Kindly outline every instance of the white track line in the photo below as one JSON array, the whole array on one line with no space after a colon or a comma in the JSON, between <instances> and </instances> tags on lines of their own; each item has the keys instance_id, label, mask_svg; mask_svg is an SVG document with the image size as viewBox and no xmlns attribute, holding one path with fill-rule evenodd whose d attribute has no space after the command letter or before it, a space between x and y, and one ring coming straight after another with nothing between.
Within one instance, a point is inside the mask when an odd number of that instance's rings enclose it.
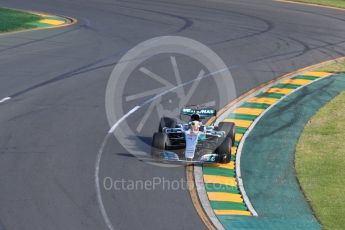
<instances>
[{"instance_id":1,"label":"white track line","mask_svg":"<svg viewBox=\"0 0 345 230\"><path fill-rule=\"evenodd\" d=\"M13 99L10 97L6 97L2 99L1 98L0 103L3 103L7 101Z\"/></svg>"},{"instance_id":2,"label":"white track line","mask_svg":"<svg viewBox=\"0 0 345 230\"><path fill-rule=\"evenodd\" d=\"M97 156L97 158L95 166L95 174L94 176L97 194L97 198L99 206L99 208L101 211L102 216L109 230L114 230L113 226L108 216L102 199L101 190L100 186L99 179L100 164L103 152L109 137L110 137L117 127L128 117L140 108L140 106L136 106L128 112L115 123L108 132L108 133L105 137L99 150Z\"/></svg>"},{"instance_id":3,"label":"white track line","mask_svg":"<svg viewBox=\"0 0 345 230\"><path fill-rule=\"evenodd\" d=\"M108 133L110 134L114 132L117 127L118 127L121 122L122 122L128 117L139 109L140 109L141 106L136 106L128 112L117 121L111 128Z\"/></svg>"},{"instance_id":4,"label":"white track line","mask_svg":"<svg viewBox=\"0 0 345 230\"><path fill-rule=\"evenodd\" d=\"M256 211L250 201L245 191L241 175L241 158L243 146L247 137L255 127L256 125L265 114L275 106L285 99L287 97L309 85L326 78L332 76L332 74L329 74L331 75L325 77L321 77L318 79L314 80L307 84L303 85L286 95L281 98L275 103L263 111L255 120L247 130L245 134L243 136L238 147L236 155L236 175L239 187L243 198L249 210L253 215L254 216L258 216L257 212ZM281 79L280 81L276 82L273 83L269 85L270 87L286 79ZM295 76L300 75L301 73L294 75L287 78L290 79ZM256 92L254 96L259 92ZM261 91L263 90L258 90Z\"/></svg>"},{"instance_id":5,"label":"white track line","mask_svg":"<svg viewBox=\"0 0 345 230\"><path fill-rule=\"evenodd\" d=\"M114 230L114 229L105 209L104 204L102 198L100 185L99 180L100 161L101 161L102 154L106 145L108 139L111 135L111 133L108 133L104 139L102 143L101 147L98 152L97 157L95 169L95 174L94 176L96 188L97 198L100 210L103 218L109 230Z\"/></svg>"}]
</instances>

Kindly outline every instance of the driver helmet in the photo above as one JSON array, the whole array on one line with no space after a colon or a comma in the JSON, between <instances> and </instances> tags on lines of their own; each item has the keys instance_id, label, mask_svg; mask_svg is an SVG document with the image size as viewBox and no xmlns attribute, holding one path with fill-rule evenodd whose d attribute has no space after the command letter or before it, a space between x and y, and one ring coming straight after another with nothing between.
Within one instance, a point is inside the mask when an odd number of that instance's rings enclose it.
<instances>
[{"instance_id":1,"label":"driver helmet","mask_svg":"<svg viewBox=\"0 0 345 230\"><path fill-rule=\"evenodd\" d=\"M198 121L192 121L191 124L191 131L194 132L198 132L200 129L201 123Z\"/></svg>"},{"instance_id":2,"label":"driver helmet","mask_svg":"<svg viewBox=\"0 0 345 230\"><path fill-rule=\"evenodd\" d=\"M191 117L191 121L200 121L200 115L198 114L193 114Z\"/></svg>"}]
</instances>

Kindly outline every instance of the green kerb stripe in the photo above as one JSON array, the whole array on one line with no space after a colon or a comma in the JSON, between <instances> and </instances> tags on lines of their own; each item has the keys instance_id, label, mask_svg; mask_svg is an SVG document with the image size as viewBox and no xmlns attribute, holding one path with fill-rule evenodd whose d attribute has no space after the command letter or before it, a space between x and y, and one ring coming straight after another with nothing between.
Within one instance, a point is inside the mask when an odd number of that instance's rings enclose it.
<instances>
[{"instance_id":1,"label":"green kerb stripe","mask_svg":"<svg viewBox=\"0 0 345 230\"><path fill-rule=\"evenodd\" d=\"M319 78L320 77L310 76L304 75L300 75L292 78L293 79L297 79L310 80L314 80Z\"/></svg>"},{"instance_id":2,"label":"green kerb stripe","mask_svg":"<svg viewBox=\"0 0 345 230\"><path fill-rule=\"evenodd\" d=\"M235 194L240 194L240 192L237 186L230 186L222 184L216 184L206 183L205 186L206 191L209 192L223 192Z\"/></svg>"},{"instance_id":3,"label":"green kerb stripe","mask_svg":"<svg viewBox=\"0 0 345 230\"><path fill-rule=\"evenodd\" d=\"M240 106L242 108L255 108L262 109L266 109L270 106L269 104L259 103L253 103L247 102Z\"/></svg>"},{"instance_id":4,"label":"green kerb stripe","mask_svg":"<svg viewBox=\"0 0 345 230\"><path fill-rule=\"evenodd\" d=\"M242 114L230 114L228 118L232 119L247 120L254 120L258 117L256 115Z\"/></svg>"},{"instance_id":5,"label":"green kerb stripe","mask_svg":"<svg viewBox=\"0 0 345 230\"><path fill-rule=\"evenodd\" d=\"M255 97L262 98L262 97L273 98L279 99L284 96L285 96L285 94L273 93L261 93L259 94Z\"/></svg>"},{"instance_id":6,"label":"green kerb stripe","mask_svg":"<svg viewBox=\"0 0 345 230\"><path fill-rule=\"evenodd\" d=\"M34 22L30 23L26 23L29 25L37 27L42 27L51 26L51 24L37 22Z\"/></svg>"},{"instance_id":7,"label":"green kerb stripe","mask_svg":"<svg viewBox=\"0 0 345 230\"><path fill-rule=\"evenodd\" d=\"M66 20L64 18L53 16L48 16L44 18L47 19L52 19L61 21L65 22Z\"/></svg>"},{"instance_id":8,"label":"green kerb stripe","mask_svg":"<svg viewBox=\"0 0 345 230\"><path fill-rule=\"evenodd\" d=\"M295 89L300 87L302 85L294 84L278 84L271 87L274 88L282 88Z\"/></svg>"},{"instance_id":9,"label":"green kerb stripe","mask_svg":"<svg viewBox=\"0 0 345 230\"><path fill-rule=\"evenodd\" d=\"M236 210L247 211L247 210L246 206L242 203L230 202L214 201L210 201L211 206L213 209L220 210Z\"/></svg>"},{"instance_id":10,"label":"green kerb stripe","mask_svg":"<svg viewBox=\"0 0 345 230\"><path fill-rule=\"evenodd\" d=\"M240 134L244 134L247 130L247 128L240 127L236 127L236 133Z\"/></svg>"},{"instance_id":11,"label":"green kerb stripe","mask_svg":"<svg viewBox=\"0 0 345 230\"><path fill-rule=\"evenodd\" d=\"M235 141L234 146L237 147L239 146L239 141Z\"/></svg>"},{"instance_id":12,"label":"green kerb stripe","mask_svg":"<svg viewBox=\"0 0 345 230\"><path fill-rule=\"evenodd\" d=\"M234 177L235 175L235 171L231 169L220 168L216 167L209 167L205 166L207 167L203 167L203 173L209 175L216 175L230 177Z\"/></svg>"}]
</instances>

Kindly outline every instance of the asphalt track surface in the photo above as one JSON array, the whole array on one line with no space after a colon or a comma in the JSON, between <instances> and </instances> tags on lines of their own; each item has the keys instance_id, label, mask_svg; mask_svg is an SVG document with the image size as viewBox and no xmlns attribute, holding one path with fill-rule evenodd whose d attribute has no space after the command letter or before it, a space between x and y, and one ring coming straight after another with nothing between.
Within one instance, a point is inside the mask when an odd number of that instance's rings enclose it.
<instances>
[{"instance_id":1,"label":"asphalt track surface","mask_svg":"<svg viewBox=\"0 0 345 230\"><path fill-rule=\"evenodd\" d=\"M94 177L96 156L104 137L109 129L104 106L105 88L112 69L123 54L140 42L157 36L170 35L184 36L204 43L219 55L230 69L235 81L237 95L290 71L325 60L345 55L345 14L341 11L258 0L246 1L196 1L192 0L160 1L112 1L106 0L44 1L38 0L34 2L13 0L0 2L2 6L42 11L71 16L79 19L79 23L70 27L0 36L0 98L11 96L13 100L0 104L0 229L107 229L98 203ZM134 191L106 191L101 187L103 203L114 229L205 229L204 225L194 209L188 190L165 190L159 187L153 191L138 190ZM114 179L137 180L151 180L155 177L177 180L185 178L185 167L166 168L154 166L134 158L113 136L107 144L100 163L100 181L108 176ZM207 100L205 90L209 90L208 95L218 95L217 88L206 83L196 92L195 103L201 98ZM149 64L170 81L167 68L159 64L160 58ZM151 128L146 126L141 131L141 138L148 143L156 122ZM125 95L138 91L145 83L129 85L125 90ZM135 123L146 111L140 110L127 119L129 123ZM196 65L185 65L185 71L195 72ZM124 105L127 111L132 105ZM162 104L169 103L163 100Z\"/></svg>"}]
</instances>

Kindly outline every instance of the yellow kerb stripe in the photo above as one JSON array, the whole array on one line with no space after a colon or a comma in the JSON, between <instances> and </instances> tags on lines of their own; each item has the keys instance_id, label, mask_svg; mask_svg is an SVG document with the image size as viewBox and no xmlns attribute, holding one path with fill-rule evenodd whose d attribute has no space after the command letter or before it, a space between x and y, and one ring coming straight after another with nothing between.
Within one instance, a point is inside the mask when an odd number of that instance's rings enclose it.
<instances>
[{"instance_id":1,"label":"yellow kerb stripe","mask_svg":"<svg viewBox=\"0 0 345 230\"><path fill-rule=\"evenodd\" d=\"M236 215L251 216L251 213L249 211L233 210L214 210L215 214L218 215Z\"/></svg>"},{"instance_id":2,"label":"yellow kerb stripe","mask_svg":"<svg viewBox=\"0 0 345 230\"><path fill-rule=\"evenodd\" d=\"M220 201L231 202L235 202L242 203L243 201L243 200L240 194L227 193L223 192L209 192L207 193L210 201Z\"/></svg>"},{"instance_id":3,"label":"yellow kerb stripe","mask_svg":"<svg viewBox=\"0 0 345 230\"><path fill-rule=\"evenodd\" d=\"M269 89L265 92L270 93L277 93L284 94L288 94L294 90L295 89L280 88L271 88Z\"/></svg>"},{"instance_id":4,"label":"yellow kerb stripe","mask_svg":"<svg viewBox=\"0 0 345 230\"><path fill-rule=\"evenodd\" d=\"M241 114L256 115L256 116L261 114L264 110L265 109L251 108L238 108L234 110L233 113L236 114Z\"/></svg>"},{"instance_id":5,"label":"yellow kerb stripe","mask_svg":"<svg viewBox=\"0 0 345 230\"><path fill-rule=\"evenodd\" d=\"M210 166L220 168L230 169L234 169L235 166L234 161L230 161L229 163L225 164L213 164Z\"/></svg>"},{"instance_id":6,"label":"yellow kerb stripe","mask_svg":"<svg viewBox=\"0 0 345 230\"><path fill-rule=\"evenodd\" d=\"M232 155L236 155L237 151L237 147L232 147L231 150Z\"/></svg>"},{"instance_id":7,"label":"yellow kerb stripe","mask_svg":"<svg viewBox=\"0 0 345 230\"><path fill-rule=\"evenodd\" d=\"M304 85L309 83L313 80L298 79L290 79L283 81L282 84L289 84Z\"/></svg>"},{"instance_id":8,"label":"yellow kerb stripe","mask_svg":"<svg viewBox=\"0 0 345 230\"><path fill-rule=\"evenodd\" d=\"M270 105L275 103L280 99L272 98L257 98L255 97L249 100L248 101L248 102L253 103L259 103L270 104Z\"/></svg>"},{"instance_id":9,"label":"yellow kerb stripe","mask_svg":"<svg viewBox=\"0 0 345 230\"><path fill-rule=\"evenodd\" d=\"M65 22L61 20L51 19L43 19L38 22L43 23L54 25L61 25L65 23Z\"/></svg>"},{"instance_id":10,"label":"yellow kerb stripe","mask_svg":"<svg viewBox=\"0 0 345 230\"><path fill-rule=\"evenodd\" d=\"M243 136L243 134L237 134L236 132L235 137L235 141L240 141Z\"/></svg>"},{"instance_id":11,"label":"yellow kerb stripe","mask_svg":"<svg viewBox=\"0 0 345 230\"><path fill-rule=\"evenodd\" d=\"M229 119L222 120L225 122L233 122L237 125L236 126L240 127L247 128L253 123L253 121L245 120Z\"/></svg>"},{"instance_id":12,"label":"yellow kerb stripe","mask_svg":"<svg viewBox=\"0 0 345 230\"><path fill-rule=\"evenodd\" d=\"M221 184L231 186L236 186L237 184L236 179L231 177L220 176L210 175L203 175L204 179L204 183Z\"/></svg>"},{"instance_id":13,"label":"yellow kerb stripe","mask_svg":"<svg viewBox=\"0 0 345 230\"><path fill-rule=\"evenodd\" d=\"M321 77L325 77L331 75L331 73L326 72L322 72L310 71L312 72L308 72L301 74L305 76Z\"/></svg>"}]
</instances>

